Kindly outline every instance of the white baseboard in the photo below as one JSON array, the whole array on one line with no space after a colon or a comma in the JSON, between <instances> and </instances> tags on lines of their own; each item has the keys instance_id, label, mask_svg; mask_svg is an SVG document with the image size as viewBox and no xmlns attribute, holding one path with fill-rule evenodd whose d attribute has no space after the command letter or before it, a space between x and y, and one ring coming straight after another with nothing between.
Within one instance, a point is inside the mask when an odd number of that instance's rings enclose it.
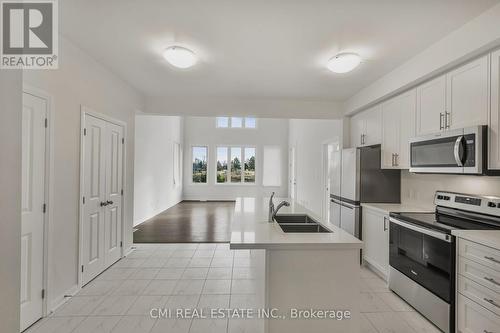
<instances>
[{"instance_id":1,"label":"white baseboard","mask_svg":"<svg viewBox=\"0 0 500 333\"><path fill-rule=\"evenodd\" d=\"M385 281L388 282L388 274L383 272L383 270L375 264L371 263L369 259L365 257L364 256L363 261L364 266L365 266Z\"/></svg>"},{"instance_id":2,"label":"white baseboard","mask_svg":"<svg viewBox=\"0 0 500 333\"><path fill-rule=\"evenodd\" d=\"M124 257L128 256L134 249L134 246L132 246L128 247L128 248L124 250Z\"/></svg>"},{"instance_id":3,"label":"white baseboard","mask_svg":"<svg viewBox=\"0 0 500 333\"><path fill-rule=\"evenodd\" d=\"M79 285L75 285L61 295L57 297L49 302L49 307L48 311L47 316L51 314L64 304L81 289L77 286Z\"/></svg>"}]
</instances>

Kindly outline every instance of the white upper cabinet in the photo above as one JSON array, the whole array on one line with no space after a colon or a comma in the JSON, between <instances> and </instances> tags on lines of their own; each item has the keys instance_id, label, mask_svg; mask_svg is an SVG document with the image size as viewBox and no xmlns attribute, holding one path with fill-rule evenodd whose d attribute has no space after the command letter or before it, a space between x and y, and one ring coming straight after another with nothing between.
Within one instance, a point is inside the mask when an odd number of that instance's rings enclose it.
<instances>
[{"instance_id":1,"label":"white upper cabinet","mask_svg":"<svg viewBox=\"0 0 500 333\"><path fill-rule=\"evenodd\" d=\"M488 123L489 79L489 61L487 55L466 64L444 75L423 84L417 87L417 107L416 130L417 135L421 135L438 132L443 130L460 128L478 125L485 125Z\"/></svg>"},{"instance_id":2,"label":"white upper cabinet","mask_svg":"<svg viewBox=\"0 0 500 333\"><path fill-rule=\"evenodd\" d=\"M416 90L414 89L393 98L387 101L382 104L382 168L405 169L409 169L409 139L415 135Z\"/></svg>"},{"instance_id":3,"label":"white upper cabinet","mask_svg":"<svg viewBox=\"0 0 500 333\"><path fill-rule=\"evenodd\" d=\"M447 74L447 114L445 127L449 129L454 129L477 125L485 125L488 123L489 103L489 75L488 56L485 56L469 63L452 71Z\"/></svg>"},{"instance_id":4,"label":"white upper cabinet","mask_svg":"<svg viewBox=\"0 0 500 333\"><path fill-rule=\"evenodd\" d=\"M381 107L382 106L378 105L360 113L356 115L351 118L351 144L353 147L357 147L373 145L381 143Z\"/></svg>"},{"instance_id":5,"label":"white upper cabinet","mask_svg":"<svg viewBox=\"0 0 500 333\"><path fill-rule=\"evenodd\" d=\"M446 108L446 76L441 76L417 87L417 108L416 131L417 135L421 135L438 132L444 129L444 124Z\"/></svg>"},{"instance_id":6,"label":"white upper cabinet","mask_svg":"<svg viewBox=\"0 0 500 333\"><path fill-rule=\"evenodd\" d=\"M489 128L489 169L493 169L500 170L500 50L494 51L491 56L491 104Z\"/></svg>"}]
</instances>

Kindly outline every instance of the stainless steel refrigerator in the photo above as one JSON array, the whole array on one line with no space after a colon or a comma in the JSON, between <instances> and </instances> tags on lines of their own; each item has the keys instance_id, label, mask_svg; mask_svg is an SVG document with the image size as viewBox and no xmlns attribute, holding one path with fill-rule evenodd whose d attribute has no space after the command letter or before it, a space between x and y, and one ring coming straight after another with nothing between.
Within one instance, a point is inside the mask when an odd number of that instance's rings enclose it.
<instances>
[{"instance_id":1,"label":"stainless steel refrigerator","mask_svg":"<svg viewBox=\"0 0 500 333\"><path fill-rule=\"evenodd\" d=\"M334 152L332 157L333 163L332 163L330 191L330 222L345 230L360 239L362 234L361 215L361 203L400 203L400 190L401 174L400 170L385 169L381 169L381 145L370 146L358 148L340 149Z\"/></svg>"}]
</instances>

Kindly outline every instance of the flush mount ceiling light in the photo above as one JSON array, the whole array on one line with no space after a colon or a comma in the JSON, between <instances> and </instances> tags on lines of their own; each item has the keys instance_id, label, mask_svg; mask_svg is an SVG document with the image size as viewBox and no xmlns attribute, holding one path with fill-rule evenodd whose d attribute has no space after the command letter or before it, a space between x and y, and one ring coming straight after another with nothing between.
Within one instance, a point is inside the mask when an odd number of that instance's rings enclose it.
<instances>
[{"instance_id":1,"label":"flush mount ceiling light","mask_svg":"<svg viewBox=\"0 0 500 333\"><path fill-rule=\"evenodd\" d=\"M189 68L196 64L197 60L196 56L194 52L186 48L178 46L171 46L166 49L163 53L163 57L172 65L178 68L184 69Z\"/></svg>"},{"instance_id":2,"label":"flush mount ceiling light","mask_svg":"<svg viewBox=\"0 0 500 333\"><path fill-rule=\"evenodd\" d=\"M354 53L340 53L330 59L327 64L328 69L335 73L346 73L351 71L357 67L361 62L361 58L358 54Z\"/></svg>"}]
</instances>

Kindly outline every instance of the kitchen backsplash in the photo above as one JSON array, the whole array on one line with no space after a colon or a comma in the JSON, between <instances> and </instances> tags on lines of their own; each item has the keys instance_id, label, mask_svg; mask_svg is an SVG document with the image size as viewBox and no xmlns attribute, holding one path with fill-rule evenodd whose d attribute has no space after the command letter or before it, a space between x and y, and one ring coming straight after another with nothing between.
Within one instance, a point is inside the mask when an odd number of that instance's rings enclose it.
<instances>
[{"instance_id":1,"label":"kitchen backsplash","mask_svg":"<svg viewBox=\"0 0 500 333\"><path fill-rule=\"evenodd\" d=\"M446 174L442 175L432 174L413 174L404 169L401 174L401 199L403 204L408 204L426 207L432 207L435 191L440 190L444 190L472 194L478 194L500 196L500 177L475 176L453 175Z\"/></svg>"}]
</instances>

